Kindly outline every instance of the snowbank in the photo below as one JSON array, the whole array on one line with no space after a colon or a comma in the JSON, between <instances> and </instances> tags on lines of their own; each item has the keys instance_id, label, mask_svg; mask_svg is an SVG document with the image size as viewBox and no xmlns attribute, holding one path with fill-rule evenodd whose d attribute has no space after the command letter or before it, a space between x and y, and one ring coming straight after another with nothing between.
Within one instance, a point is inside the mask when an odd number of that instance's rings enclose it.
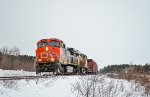
<instances>
[{"instance_id":1,"label":"snowbank","mask_svg":"<svg viewBox=\"0 0 150 97\"><path fill-rule=\"evenodd\" d=\"M5 81L0 81L0 97L75 97L70 90L71 88L71 83L72 83L79 77L52 77L50 78L46 78L46 79L44 78L36 80L21 80L7 81L3 82Z\"/></svg>"},{"instance_id":2,"label":"snowbank","mask_svg":"<svg viewBox=\"0 0 150 97\"><path fill-rule=\"evenodd\" d=\"M0 69L0 77L4 77L15 76L33 76L37 74L34 72L29 72L21 70L4 70Z\"/></svg>"}]
</instances>

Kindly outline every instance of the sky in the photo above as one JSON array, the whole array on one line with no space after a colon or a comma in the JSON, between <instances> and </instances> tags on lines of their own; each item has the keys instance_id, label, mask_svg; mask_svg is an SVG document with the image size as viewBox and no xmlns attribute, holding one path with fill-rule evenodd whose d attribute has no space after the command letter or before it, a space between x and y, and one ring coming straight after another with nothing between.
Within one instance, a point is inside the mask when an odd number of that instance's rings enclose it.
<instances>
[{"instance_id":1,"label":"sky","mask_svg":"<svg viewBox=\"0 0 150 97\"><path fill-rule=\"evenodd\" d=\"M100 68L112 64L131 64L129 63L137 64L141 64L150 63L150 5L150 0L0 0L0 47L5 46L11 47L15 46L19 48L22 54L35 55L36 46L36 42L41 39L48 38L58 38L64 41L67 47L72 47L77 49L81 52L85 54L90 58L94 59L97 63Z\"/></svg>"}]
</instances>

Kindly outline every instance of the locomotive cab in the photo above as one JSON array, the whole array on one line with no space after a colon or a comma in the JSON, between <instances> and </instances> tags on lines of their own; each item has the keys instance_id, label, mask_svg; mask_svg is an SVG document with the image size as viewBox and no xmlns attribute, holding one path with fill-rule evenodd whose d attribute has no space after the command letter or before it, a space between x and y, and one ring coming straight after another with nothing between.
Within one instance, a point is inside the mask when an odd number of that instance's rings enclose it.
<instances>
[{"instance_id":1,"label":"locomotive cab","mask_svg":"<svg viewBox=\"0 0 150 97\"><path fill-rule=\"evenodd\" d=\"M63 41L60 40L55 38L50 38L52 39L43 39L37 42L36 58L36 70L37 74L41 72L54 72L59 70L55 70L59 68L60 68L61 63L63 63L64 58L62 57L64 56L62 56L64 52L65 44L64 45Z\"/></svg>"},{"instance_id":2,"label":"locomotive cab","mask_svg":"<svg viewBox=\"0 0 150 97\"><path fill-rule=\"evenodd\" d=\"M63 43L59 42L61 41L44 39L40 41L37 43L36 57L36 61L39 63L41 63L54 62L59 61L59 57L61 45Z\"/></svg>"}]
</instances>

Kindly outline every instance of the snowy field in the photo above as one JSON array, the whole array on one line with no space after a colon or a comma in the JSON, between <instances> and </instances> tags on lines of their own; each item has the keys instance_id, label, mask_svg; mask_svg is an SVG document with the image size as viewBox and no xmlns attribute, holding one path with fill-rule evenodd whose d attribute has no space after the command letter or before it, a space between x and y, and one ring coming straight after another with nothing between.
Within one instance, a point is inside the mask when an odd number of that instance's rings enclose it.
<instances>
[{"instance_id":1,"label":"snowy field","mask_svg":"<svg viewBox=\"0 0 150 97\"><path fill-rule=\"evenodd\" d=\"M124 80L114 79L108 78L107 76L101 75L95 76L89 75L91 76L55 76L47 78L33 79L12 80L0 80L0 97L78 97L76 96L85 97L85 95L90 95L88 96L90 97L132 97L150 97L150 95L148 96L149 95L146 96L145 93L144 87L143 87L138 84L134 83L134 81L130 81L130 82ZM32 72L18 71L10 71L0 70L0 76L12 76L10 75L15 76L19 75L23 76L30 75L34 75L36 74ZM89 86L92 86L90 89ZM82 91L77 91L80 90ZM88 94L87 93L88 90Z\"/></svg>"}]
</instances>

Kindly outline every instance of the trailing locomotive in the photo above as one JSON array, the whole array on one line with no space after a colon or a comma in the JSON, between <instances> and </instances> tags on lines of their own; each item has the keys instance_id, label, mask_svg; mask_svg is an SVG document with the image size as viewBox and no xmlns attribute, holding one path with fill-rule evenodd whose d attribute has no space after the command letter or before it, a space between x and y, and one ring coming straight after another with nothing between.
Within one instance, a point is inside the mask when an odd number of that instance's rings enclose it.
<instances>
[{"instance_id":1,"label":"trailing locomotive","mask_svg":"<svg viewBox=\"0 0 150 97\"><path fill-rule=\"evenodd\" d=\"M88 66L87 70L88 72L86 73L91 74L97 74L98 72L98 70L96 62L92 59L88 59L87 62L88 60Z\"/></svg>"},{"instance_id":2,"label":"trailing locomotive","mask_svg":"<svg viewBox=\"0 0 150 97\"><path fill-rule=\"evenodd\" d=\"M38 74L42 72L52 72L56 74L85 74L89 72L88 70L89 70L88 60L86 55L79 52L80 51L73 48L66 48L66 47L65 43L61 40L56 38L51 38L49 39L44 39L40 40L37 42L36 57L36 74Z\"/></svg>"}]
</instances>

